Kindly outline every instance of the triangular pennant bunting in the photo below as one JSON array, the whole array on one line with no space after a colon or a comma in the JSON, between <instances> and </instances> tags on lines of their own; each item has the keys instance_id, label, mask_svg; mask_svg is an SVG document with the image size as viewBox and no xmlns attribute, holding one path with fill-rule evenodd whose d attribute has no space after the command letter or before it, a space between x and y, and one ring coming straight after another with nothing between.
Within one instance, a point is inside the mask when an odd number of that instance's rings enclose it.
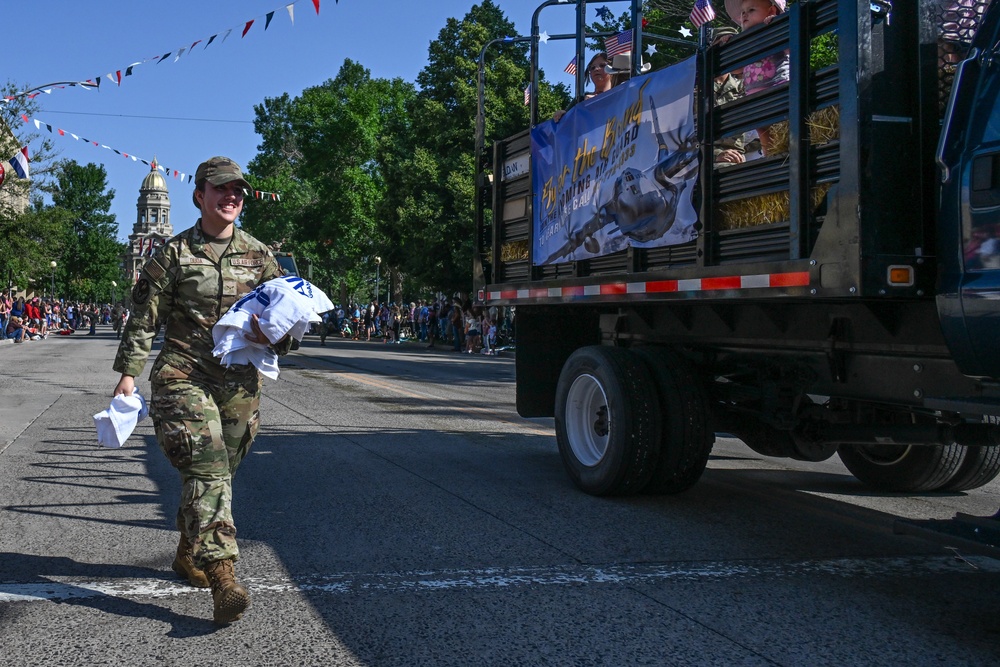
<instances>
[{"instance_id":1,"label":"triangular pennant bunting","mask_svg":"<svg viewBox=\"0 0 1000 667\"><path fill-rule=\"evenodd\" d=\"M130 77L137 73L135 67L148 62L161 63L173 56L173 62L178 62L185 53L190 55L196 45L205 42L204 49L208 48L217 38L221 34L223 44L235 28L231 28L224 31L211 35L207 40L197 39L188 46L180 47L157 56L146 58L130 64L124 68L124 75L121 69L115 69L107 74L78 82L63 82L55 87L61 89L67 87L80 87L84 89L99 88L103 80L111 80L121 87L123 77ZM20 97L26 97L33 100L39 93L39 89L30 89L20 93L0 98L0 104L4 104ZM290 22L294 27L294 5L303 0L294 0L283 6L288 14ZM241 37L245 37L260 16L243 22L241 30ZM277 10L272 10L263 15L265 21L264 30L268 29L272 22ZM320 12L320 0L310 0L318 16ZM53 88L49 88L42 91L46 94L51 94Z\"/></svg>"}]
</instances>

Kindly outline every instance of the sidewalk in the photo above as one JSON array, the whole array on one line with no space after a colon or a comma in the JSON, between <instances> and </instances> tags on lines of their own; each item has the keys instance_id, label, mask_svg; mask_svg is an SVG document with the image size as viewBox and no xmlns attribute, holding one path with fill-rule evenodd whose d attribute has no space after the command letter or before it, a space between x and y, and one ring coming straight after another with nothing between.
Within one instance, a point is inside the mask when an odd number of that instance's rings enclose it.
<instances>
[{"instance_id":1,"label":"sidewalk","mask_svg":"<svg viewBox=\"0 0 1000 667\"><path fill-rule=\"evenodd\" d=\"M399 351L414 352L420 352L471 357L498 358L515 358L516 347L512 346L497 349L495 355L475 354L469 354L463 351L456 351L451 342L437 342L432 348L425 342L414 339L403 338L399 344L383 342L382 338L368 340L362 339L345 338L339 335L327 337L327 346L335 342L340 342L384 347L388 350L398 349ZM302 340L302 346L313 346L322 347L317 334L309 334Z\"/></svg>"},{"instance_id":2,"label":"sidewalk","mask_svg":"<svg viewBox=\"0 0 1000 667\"><path fill-rule=\"evenodd\" d=\"M71 336L61 336L54 332L50 332L45 339L25 341L27 343L39 343L45 340L60 338L67 338L71 337L76 338L85 337L89 337L89 328L85 327L75 331ZM95 337L100 337L104 334L109 333L114 336L116 332L111 327L111 325L103 324L99 324L96 329ZM13 338L0 339L0 346L8 344L14 344L15 342Z\"/></svg>"}]
</instances>

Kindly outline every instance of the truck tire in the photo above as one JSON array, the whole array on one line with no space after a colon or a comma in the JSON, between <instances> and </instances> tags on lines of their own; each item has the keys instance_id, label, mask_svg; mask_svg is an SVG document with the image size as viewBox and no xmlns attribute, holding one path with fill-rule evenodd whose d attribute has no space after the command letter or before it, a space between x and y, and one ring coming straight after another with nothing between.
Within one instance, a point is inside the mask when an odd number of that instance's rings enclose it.
<instances>
[{"instance_id":1,"label":"truck tire","mask_svg":"<svg viewBox=\"0 0 1000 667\"><path fill-rule=\"evenodd\" d=\"M1000 447L965 447L966 451L964 459L953 477L940 487L940 491L957 492L980 488L994 479L1000 474Z\"/></svg>"},{"instance_id":2,"label":"truck tire","mask_svg":"<svg viewBox=\"0 0 1000 667\"><path fill-rule=\"evenodd\" d=\"M570 478L583 492L598 496L635 494L645 486L653 473L660 441L657 419L657 394L651 374L637 355L625 349L603 346L587 346L574 351L562 368L556 391L555 424L558 449Z\"/></svg>"},{"instance_id":3,"label":"truck tire","mask_svg":"<svg viewBox=\"0 0 1000 667\"><path fill-rule=\"evenodd\" d=\"M841 445L838 449L838 455L849 471L858 479L876 490L903 492L924 492L938 489L955 475L966 453L960 445L895 445Z\"/></svg>"},{"instance_id":4,"label":"truck tire","mask_svg":"<svg viewBox=\"0 0 1000 667\"><path fill-rule=\"evenodd\" d=\"M660 444L652 476L643 491L652 494L675 494L686 490L696 483L704 471L714 443L714 435L708 425L709 410L707 393L689 363L668 351L654 348L640 348L635 351L651 372L659 399Z\"/></svg>"}]
</instances>

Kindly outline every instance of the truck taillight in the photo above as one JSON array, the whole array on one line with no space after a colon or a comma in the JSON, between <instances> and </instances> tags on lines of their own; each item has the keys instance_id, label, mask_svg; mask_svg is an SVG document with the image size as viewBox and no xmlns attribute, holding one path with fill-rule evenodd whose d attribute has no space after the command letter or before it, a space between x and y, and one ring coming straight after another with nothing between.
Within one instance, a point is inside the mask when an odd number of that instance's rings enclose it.
<instances>
[{"instance_id":1,"label":"truck taillight","mask_svg":"<svg viewBox=\"0 0 1000 667\"><path fill-rule=\"evenodd\" d=\"M888 282L890 286L899 287L906 287L914 285L914 272L911 266L894 265L888 267Z\"/></svg>"}]
</instances>

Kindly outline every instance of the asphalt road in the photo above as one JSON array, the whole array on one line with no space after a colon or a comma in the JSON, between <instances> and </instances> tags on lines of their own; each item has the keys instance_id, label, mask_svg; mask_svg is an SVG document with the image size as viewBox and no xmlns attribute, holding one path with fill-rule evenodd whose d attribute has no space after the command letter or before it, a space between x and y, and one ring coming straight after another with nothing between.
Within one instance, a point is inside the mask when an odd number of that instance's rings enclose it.
<instances>
[{"instance_id":1,"label":"asphalt road","mask_svg":"<svg viewBox=\"0 0 1000 667\"><path fill-rule=\"evenodd\" d=\"M158 449L147 419L120 451L97 447L92 415L107 407L116 376L110 369L117 343L106 327L95 337L75 336L0 347L0 665L1000 665L1000 560L948 549L947 540L925 540L892 532L898 517L949 519L957 512L986 516L1000 508L1000 485L951 495L871 495L834 460L814 465L762 458L734 440L719 440L703 480L681 496L598 499L577 492L562 470L550 420L523 420L514 412L513 360L430 351L414 343L393 346L337 340L322 349L314 337L284 360L281 378L264 386L263 429L236 479L234 508L243 555L236 569L254 597L244 620L220 630L211 623L211 594L185 586L171 572L178 479Z\"/></svg>"}]
</instances>

